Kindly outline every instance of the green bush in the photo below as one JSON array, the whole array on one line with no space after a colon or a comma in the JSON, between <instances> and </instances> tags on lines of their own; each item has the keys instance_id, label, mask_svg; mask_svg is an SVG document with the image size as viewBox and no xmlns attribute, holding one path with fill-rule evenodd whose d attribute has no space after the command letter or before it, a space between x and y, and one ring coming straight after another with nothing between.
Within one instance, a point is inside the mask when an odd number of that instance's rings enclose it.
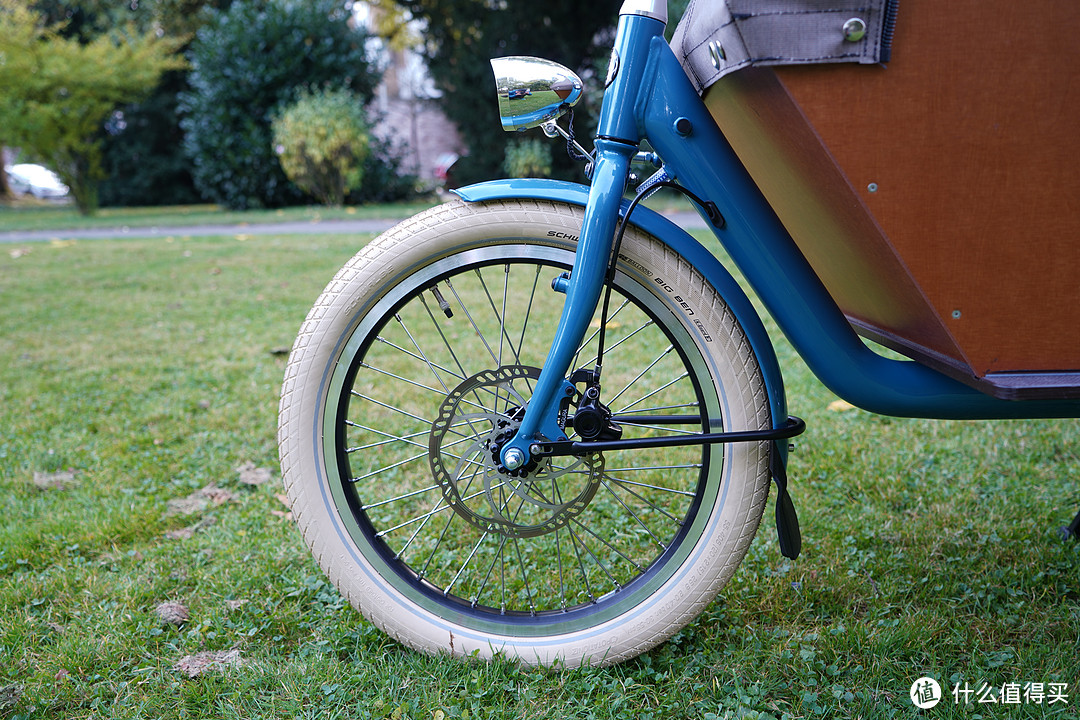
<instances>
[{"instance_id":1,"label":"green bush","mask_svg":"<svg viewBox=\"0 0 1080 720\"><path fill-rule=\"evenodd\" d=\"M550 141L538 138L514 140L508 143L505 155L504 168L509 177L515 178L534 177L549 177L552 170L552 158Z\"/></svg>"},{"instance_id":2,"label":"green bush","mask_svg":"<svg viewBox=\"0 0 1080 720\"><path fill-rule=\"evenodd\" d=\"M295 2L288 0L239 0L224 12L217 12L198 32L191 51L190 91L181 95L185 151L193 161L195 184L206 198L235 209L279 206L302 201L303 195L287 178L274 152L270 124L275 112L295 99L297 88L306 86L348 88L366 103L371 97L380 75L366 53L367 34L350 26L345 4L336 0Z\"/></svg>"},{"instance_id":3,"label":"green bush","mask_svg":"<svg viewBox=\"0 0 1080 720\"><path fill-rule=\"evenodd\" d=\"M296 102L286 108L272 120L271 127L275 151L287 177L301 189L328 206L340 206L346 195L360 187L363 176L364 162L369 153L370 135L361 99L349 90L304 91L300 93Z\"/></svg>"}]
</instances>

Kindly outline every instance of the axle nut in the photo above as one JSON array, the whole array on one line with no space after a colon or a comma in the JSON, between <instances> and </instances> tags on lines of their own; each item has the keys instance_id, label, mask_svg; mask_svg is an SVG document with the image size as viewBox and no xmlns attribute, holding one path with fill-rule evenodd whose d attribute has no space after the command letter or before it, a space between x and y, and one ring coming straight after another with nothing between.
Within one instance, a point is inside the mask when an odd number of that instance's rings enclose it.
<instances>
[{"instance_id":1,"label":"axle nut","mask_svg":"<svg viewBox=\"0 0 1080 720\"><path fill-rule=\"evenodd\" d=\"M520 468L526 463L527 459L523 451L517 448L512 447L507 450L503 459L503 463L508 470L516 470Z\"/></svg>"}]
</instances>

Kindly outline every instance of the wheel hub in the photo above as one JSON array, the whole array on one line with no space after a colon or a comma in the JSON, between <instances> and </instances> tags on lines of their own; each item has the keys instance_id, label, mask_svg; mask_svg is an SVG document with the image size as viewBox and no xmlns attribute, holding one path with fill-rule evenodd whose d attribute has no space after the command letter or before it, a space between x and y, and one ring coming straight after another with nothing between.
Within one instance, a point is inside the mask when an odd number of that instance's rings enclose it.
<instances>
[{"instance_id":1,"label":"wheel hub","mask_svg":"<svg viewBox=\"0 0 1080 720\"><path fill-rule=\"evenodd\" d=\"M603 456L599 453L561 459L522 457L518 468L508 469L501 461L502 447L516 435L529 400L521 393L532 388L540 374L539 368L527 366L506 366L485 371L466 379L450 392L442 403L429 435L429 461L433 475L441 490L444 502L466 521L486 532L513 538L534 537L553 532L567 525L587 508L599 487L604 467Z\"/></svg>"}]
</instances>

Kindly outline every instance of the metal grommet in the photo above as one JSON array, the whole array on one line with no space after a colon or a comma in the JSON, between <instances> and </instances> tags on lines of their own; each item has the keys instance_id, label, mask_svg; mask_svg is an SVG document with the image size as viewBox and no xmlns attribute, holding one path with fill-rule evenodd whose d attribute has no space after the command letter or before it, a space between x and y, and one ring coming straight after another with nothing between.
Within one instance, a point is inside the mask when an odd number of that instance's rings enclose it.
<instances>
[{"instance_id":1,"label":"metal grommet","mask_svg":"<svg viewBox=\"0 0 1080 720\"><path fill-rule=\"evenodd\" d=\"M721 43L714 41L709 41L708 46L711 60L715 69L720 70L724 60L726 60L726 53Z\"/></svg>"},{"instance_id":2,"label":"metal grommet","mask_svg":"<svg viewBox=\"0 0 1080 720\"><path fill-rule=\"evenodd\" d=\"M866 36L867 28L866 22L860 18L851 18L844 23L843 28L844 39L848 42L857 42L861 40Z\"/></svg>"}]
</instances>

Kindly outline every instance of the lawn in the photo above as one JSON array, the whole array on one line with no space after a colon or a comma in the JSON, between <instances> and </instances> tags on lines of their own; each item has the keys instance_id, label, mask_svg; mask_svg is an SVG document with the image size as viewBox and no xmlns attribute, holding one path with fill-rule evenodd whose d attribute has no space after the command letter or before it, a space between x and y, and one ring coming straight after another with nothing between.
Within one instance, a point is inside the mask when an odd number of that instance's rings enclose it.
<instances>
[{"instance_id":1,"label":"lawn","mask_svg":"<svg viewBox=\"0 0 1080 720\"><path fill-rule=\"evenodd\" d=\"M83 216L71 205L58 205L37 201L25 201L14 207L0 206L0 231L40 231L70 229L180 227L200 225L261 224L284 222L316 222L336 220L377 219L406 217L430 206L430 202L383 204L329 208L321 206L300 206L268 210L231 211L216 205L205 205L135 208L115 207L99 209L93 216Z\"/></svg>"},{"instance_id":2,"label":"lawn","mask_svg":"<svg viewBox=\"0 0 1080 720\"><path fill-rule=\"evenodd\" d=\"M1080 544L1056 535L1080 507L1080 421L937 422L890 419L839 406L777 336L791 406L810 425L791 459L792 492L802 523L804 550L797 562L779 555L770 509L742 568L709 609L672 640L637 659L612 668L558 671L421 656L385 638L345 603L313 563L280 497L275 442L277 396L287 349L308 308L331 275L368 237L270 236L13 244L0 252L0 718L805 718L810 717L1075 718L1080 699ZM914 709L908 691L921 675L940 680L946 698L930 712ZM218 666L203 667L204 652L217 652Z\"/></svg>"}]
</instances>

